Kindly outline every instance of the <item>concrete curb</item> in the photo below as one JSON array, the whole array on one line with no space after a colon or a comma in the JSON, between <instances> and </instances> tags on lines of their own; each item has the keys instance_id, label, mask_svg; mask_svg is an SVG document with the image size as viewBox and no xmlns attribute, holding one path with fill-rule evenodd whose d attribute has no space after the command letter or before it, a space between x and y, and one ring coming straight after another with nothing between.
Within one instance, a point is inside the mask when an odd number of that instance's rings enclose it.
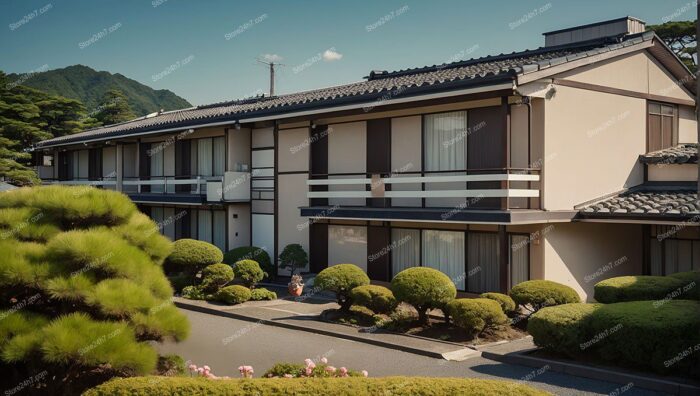
<instances>
[{"instance_id":1,"label":"concrete curb","mask_svg":"<svg viewBox=\"0 0 700 396\"><path fill-rule=\"evenodd\" d=\"M558 372L581 377L626 385L632 382L634 387L642 388L674 395L685 396L697 395L700 394L700 387L682 383L666 380L653 378L612 370L607 368L605 369L578 364L528 356L524 354L537 349L530 349L518 353L500 354L486 351L482 351L482 357L499 362L540 368L548 365L550 371Z\"/></svg>"},{"instance_id":2,"label":"concrete curb","mask_svg":"<svg viewBox=\"0 0 700 396\"><path fill-rule=\"evenodd\" d=\"M256 323L294 330L310 332L323 335L350 340L383 347L406 352L440 359L444 359L443 354L436 352L400 344L392 343L374 339L321 329L293 324L285 322L265 319L260 319L231 312L227 312L181 301L174 301L176 306L183 309L225 317Z\"/></svg>"}]
</instances>

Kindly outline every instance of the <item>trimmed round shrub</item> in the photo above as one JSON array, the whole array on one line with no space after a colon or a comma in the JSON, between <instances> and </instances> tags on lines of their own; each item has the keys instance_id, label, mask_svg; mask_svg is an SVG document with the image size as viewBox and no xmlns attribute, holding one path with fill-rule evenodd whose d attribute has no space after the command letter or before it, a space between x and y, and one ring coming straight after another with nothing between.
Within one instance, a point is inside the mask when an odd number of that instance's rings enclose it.
<instances>
[{"instance_id":1,"label":"trimmed round shrub","mask_svg":"<svg viewBox=\"0 0 700 396\"><path fill-rule=\"evenodd\" d=\"M191 239L179 239L173 243L173 250L166 260L169 265L191 272L196 272L211 264L221 263L223 259L223 254L219 248L207 242Z\"/></svg>"},{"instance_id":2,"label":"trimmed round shrub","mask_svg":"<svg viewBox=\"0 0 700 396\"><path fill-rule=\"evenodd\" d=\"M208 295L201 290L200 286L190 285L192 286L187 286L182 289L181 296L188 299L197 300L203 300L207 299Z\"/></svg>"},{"instance_id":3,"label":"trimmed round shrub","mask_svg":"<svg viewBox=\"0 0 700 396\"><path fill-rule=\"evenodd\" d=\"M350 293L350 297L354 304L365 307L376 313L383 314L387 314L392 312L397 308L398 303L391 290L385 287L377 285L366 285L353 288Z\"/></svg>"},{"instance_id":4,"label":"trimmed round shrub","mask_svg":"<svg viewBox=\"0 0 700 396\"><path fill-rule=\"evenodd\" d=\"M235 278L240 279L245 286L250 288L255 286L259 282L267 275L261 268L257 261L251 260L242 260L235 263L233 267Z\"/></svg>"},{"instance_id":5,"label":"trimmed round shrub","mask_svg":"<svg viewBox=\"0 0 700 396\"><path fill-rule=\"evenodd\" d=\"M581 302L580 297L574 289L568 286L555 282L547 280L529 280L521 283L513 287L510 292L510 297L519 305L534 312L546 306L551 306L572 303L577 303Z\"/></svg>"},{"instance_id":6,"label":"trimmed round shrub","mask_svg":"<svg viewBox=\"0 0 700 396\"><path fill-rule=\"evenodd\" d=\"M194 394L229 395L233 396L274 394L279 395L331 395L344 396L367 395L456 395L475 396L492 395L515 396L546 396L551 394L517 381L452 378L401 377L367 378L362 377L336 378L298 378L291 380L282 380L278 378L266 378L219 380L213 381L207 378L181 377L164 378L156 381L151 377L140 378L119 378L89 390L83 395L88 396L105 396L135 394L146 396L160 396L166 388L168 393L181 395Z\"/></svg>"},{"instance_id":7,"label":"trimmed round shrub","mask_svg":"<svg viewBox=\"0 0 700 396\"><path fill-rule=\"evenodd\" d=\"M505 314L509 314L515 311L516 307L515 303L511 297L505 294L493 292L488 292L480 295L481 298L485 298L493 300L499 303L502 309Z\"/></svg>"},{"instance_id":8,"label":"trimmed round shrub","mask_svg":"<svg viewBox=\"0 0 700 396\"><path fill-rule=\"evenodd\" d=\"M252 296L251 290L243 286L239 285L234 285L221 288L215 295L216 300L230 305L239 304L250 300Z\"/></svg>"},{"instance_id":9,"label":"trimmed round shrub","mask_svg":"<svg viewBox=\"0 0 700 396\"><path fill-rule=\"evenodd\" d=\"M337 302L343 311L348 311L352 304L352 300L350 296L350 291L358 286L369 285L370 281L366 273L360 268L353 264L337 264L321 271L314 280L314 288L330 291L335 293Z\"/></svg>"},{"instance_id":10,"label":"trimmed round shrub","mask_svg":"<svg viewBox=\"0 0 700 396\"><path fill-rule=\"evenodd\" d=\"M251 297L250 299L254 301L269 300L273 300L277 299L277 297L276 293L267 289L263 288L256 288L252 290L251 291Z\"/></svg>"},{"instance_id":11,"label":"trimmed round shrub","mask_svg":"<svg viewBox=\"0 0 700 396\"><path fill-rule=\"evenodd\" d=\"M127 196L117 192L89 187L50 186L18 189L0 194L0 315L0 358L4 371L3 383L19 384L36 374L36 366L47 372L46 378L57 378L61 381L40 381L41 392L48 394L81 394L87 386L97 384L114 375L145 375L154 372L159 356L151 342L171 339L178 341L187 337L189 326L186 317L175 308L172 302L173 290L161 267L162 259L171 251L171 242L157 232L156 224L139 212ZM37 389L26 389L32 394Z\"/></svg>"},{"instance_id":12,"label":"trimmed round shrub","mask_svg":"<svg viewBox=\"0 0 700 396\"><path fill-rule=\"evenodd\" d=\"M551 351L565 354L571 357L575 357L581 354L587 342L593 336L590 332L590 319L595 310L599 308L600 304L573 303L543 308L529 317L527 325L527 331L532 336L536 345Z\"/></svg>"},{"instance_id":13,"label":"trimmed round shrub","mask_svg":"<svg viewBox=\"0 0 700 396\"><path fill-rule=\"evenodd\" d=\"M267 274L266 277L275 277L275 269L268 253L264 249L253 246L246 246L233 249L225 253L222 262L231 266L234 266L237 261L244 260L252 260L257 261L263 271Z\"/></svg>"},{"instance_id":14,"label":"trimmed round shrub","mask_svg":"<svg viewBox=\"0 0 700 396\"><path fill-rule=\"evenodd\" d=\"M630 301L655 300L663 299L676 290L685 286L686 282L678 278L661 276L623 276L606 279L598 283L594 287L594 296L595 300L601 303L610 303Z\"/></svg>"},{"instance_id":15,"label":"trimmed round shrub","mask_svg":"<svg viewBox=\"0 0 700 396\"><path fill-rule=\"evenodd\" d=\"M405 302L411 305L418 311L419 319L422 323L428 323L428 309L443 309L445 305L456 297L456 287L449 277L440 271L426 267L411 267L400 272L391 280L391 289L394 295L399 302Z\"/></svg>"},{"instance_id":16,"label":"trimmed round shrub","mask_svg":"<svg viewBox=\"0 0 700 396\"><path fill-rule=\"evenodd\" d=\"M452 318L454 324L463 329L470 335L477 335L481 333L485 330L501 326L508 322L508 318L503 312L499 303L495 300L484 298L476 298L472 299L455 299L446 304L446 309Z\"/></svg>"},{"instance_id":17,"label":"trimmed round shrub","mask_svg":"<svg viewBox=\"0 0 700 396\"><path fill-rule=\"evenodd\" d=\"M229 265L220 263L210 265L204 268L202 272L202 280L201 287L204 292L213 293L234 279L234 271Z\"/></svg>"},{"instance_id":18,"label":"trimmed round shrub","mask_svg":"<svg viewBox=\"0 0 700 396\"><path fill-rule=\"evenodd\" d=\"M700 300L700 271L690 271L688 272L683 272L669 275L669 277L681 280L684 284L682 287L683 299L687 299Z\"/></svg>"}]
</instances>

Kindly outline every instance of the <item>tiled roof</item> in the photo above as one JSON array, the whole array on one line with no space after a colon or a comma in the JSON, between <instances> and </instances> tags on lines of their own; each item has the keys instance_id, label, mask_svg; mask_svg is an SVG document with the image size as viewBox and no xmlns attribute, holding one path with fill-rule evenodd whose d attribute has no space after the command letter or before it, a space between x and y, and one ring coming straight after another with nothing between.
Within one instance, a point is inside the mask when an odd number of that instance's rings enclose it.
<instances>
[{"instance_id":1,"label":"tiled roof","mask_svg":"<svg viewBox=\"0 0 700 396\"><path fill-rule=\"evenodd\" d=\"M607 199L589 205L580 210L580 214L584 216L605 217L635 216L644 217L667 217L672 218L696 216L700 214L700 205L697 200L697 190L688 188L669 187L641 188L625 192Z\"/></svg>"},{"instance_id":2,"label":"tiled roof","mask_svg":"<svg viewBox=\"0 0 700 396\"><path fill-rule=\"evenodd\" d=\"M640 162L648 164L673 164L696 163L698 162L698 145L695 143L685 143L672 147L648 153L640 156Z\"/></svg>"},{"instance_id":3,"label":"tiled roof","mask_svg":"<svg viewBox=\"0 0 700 396\"><path fill-rule=\"evenodd\" d=\"M482 86L513 79L517 76L534 72L571 61L620 49L651 40L655 37L652 32L624 37L620 39L613 37L553 47L547 47L444 64L391 72L371 73L366 81L271 97L227 102L167 112L149 118L144 117L123 123L98 128L71 135L58 137L40 142L38 147L95 139L104 139L140 132L170 128L187 127L219 121L233 121L242 117L265 116L293 111L313 109L348 103L367 103L394 95L405 97L427 92L436 92L452 90L473 86Z\"/></svg>"}]
</instances>

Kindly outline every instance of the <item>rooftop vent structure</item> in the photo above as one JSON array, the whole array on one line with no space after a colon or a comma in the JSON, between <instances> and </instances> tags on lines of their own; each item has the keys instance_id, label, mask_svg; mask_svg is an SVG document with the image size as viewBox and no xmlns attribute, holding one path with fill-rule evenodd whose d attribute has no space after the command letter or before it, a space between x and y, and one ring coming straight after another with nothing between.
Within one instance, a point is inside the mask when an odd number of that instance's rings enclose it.
<instances>
[{"instance_id":1,"label":"rooftop vent structure","mask_svg":"<svg viewBox=\"0 0 700 396\"><path fill-rule=\"evenodd\" d=\"M584 25L558 30L542 33L545 37L545 47L562 45L608 37L617 37L644 32L647 24L643 21L634 17L626 16L626 17Z\"/></svg>"}]
</instances>

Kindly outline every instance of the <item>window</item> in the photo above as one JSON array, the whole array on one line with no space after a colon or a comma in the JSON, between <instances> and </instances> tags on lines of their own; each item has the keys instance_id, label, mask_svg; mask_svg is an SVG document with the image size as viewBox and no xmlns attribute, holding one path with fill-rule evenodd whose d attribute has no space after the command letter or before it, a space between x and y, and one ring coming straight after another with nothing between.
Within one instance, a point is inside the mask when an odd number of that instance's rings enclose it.
<instances>
[{"instance_id":1,"label":"window","mask_svg":"<svg viewBox=\"0 0 700 396\"><path fill-rule=\"evenodd\" d=\"M679 272L683 272L695 270L700 270L700 231L695 227L688 227L679 230L671 226L661 226L657 225L651 227L651 239L649 247L650 275L669 275Z\"/></svg>"},{"instance_id":2,"label":"window","mask_svg":"<svg viewBox=\"0 0 700 396\"><path fill-rule=\"evenodd\" d=\"M203 138L191 140L191 149L193 154L191 157L191 167L193 175L197 175L206 177L211 176L223 176L225 171L225 164L226 146L225 137L216 137L212 138Z\"/></svg>"},{"instance_id":3,"label":"window","mask_svg":"<svg viewBox=\"0 0 700 396\"><path fill-rule=\"evenodd\" d=\"M392 276L408 268L419 266L421 261L420 254L420 230L394 228L392 231L392 249L391 253L392 265Z\"/></svg>"},{"instance_id":4,"label":"window","mask_svg":"<svg viewBox=\"0 0 700 396\"><path fill-rule=\"evenodd\" d=\"M464 268L465 256L464 232L428 230L423 230L422 239L422 261L424 266L436 269L444 273L454 282L457 290L465 290L465 280L466 276Z\"/></svg>"},{"instance_id":5,"label":"window","mask_svg":"<svg viewBox=\"0 0 700 396\"><path fill-rule=\"evenodd\" d=\"M223 251L226 251L227 232L226 227L226 213L224 210L192 209L189 214L189 230L191 238L211 243ZM183 219L177 221L187 221L187 216L184 216Z\"/></svg>"},{"instance_id":6,"label":"window","mask_svg":"<svg viewBox=\"0 0 700 396\"><path fill-rule=\"evenodd\" d=\"M361 226L346 226L330 225L328 228L328 256L329 266L345 263L354 264L366 271L367 269L367 227Z\"/></svg>"},{"instance_id":7,"label":"window","mask_svg":"<svg viewBox=\"0 0 700 396\"><path fill-rule=\"evenodd\" d=\"M651 152L674 146L678 143L677 129L678 119L678 111L677 106L673 105L653 102L648 102L648 122L647 151Z\"/></svg>"},{"instance_id":8,"label":"window","mask_svg":"<svg viewBox=\"0 0 700 396\"><path fill-rule=\"evenodd\" d=\"M477 293L499 291L500 289L500 258L498 234L494 233L470 232L468 235L468 250L467 267L468 291Z\"/></svg>"},{"instance_id":9,"label":"window","mask_svg":"<svg viewBox=\"0 0 700 396\"><path fill-rule=\"evenodd\" d=\"M424 169L427 171L439 171L462 170L466 169L467 115L467 111L456 111L447 113L424 115L424 154L425 162Z\"/></svg>"},{"instance_id":10,"label":"window","mask_svg":"<svg viewBox=\"0 0 700 396\"><path fill-rule=\"evenodd\" d=\"M510 250L511 276L511 287L523 282L529 280L529 235L520 235L514 234L510 236Z\"/></svg>"}]
</instances>

